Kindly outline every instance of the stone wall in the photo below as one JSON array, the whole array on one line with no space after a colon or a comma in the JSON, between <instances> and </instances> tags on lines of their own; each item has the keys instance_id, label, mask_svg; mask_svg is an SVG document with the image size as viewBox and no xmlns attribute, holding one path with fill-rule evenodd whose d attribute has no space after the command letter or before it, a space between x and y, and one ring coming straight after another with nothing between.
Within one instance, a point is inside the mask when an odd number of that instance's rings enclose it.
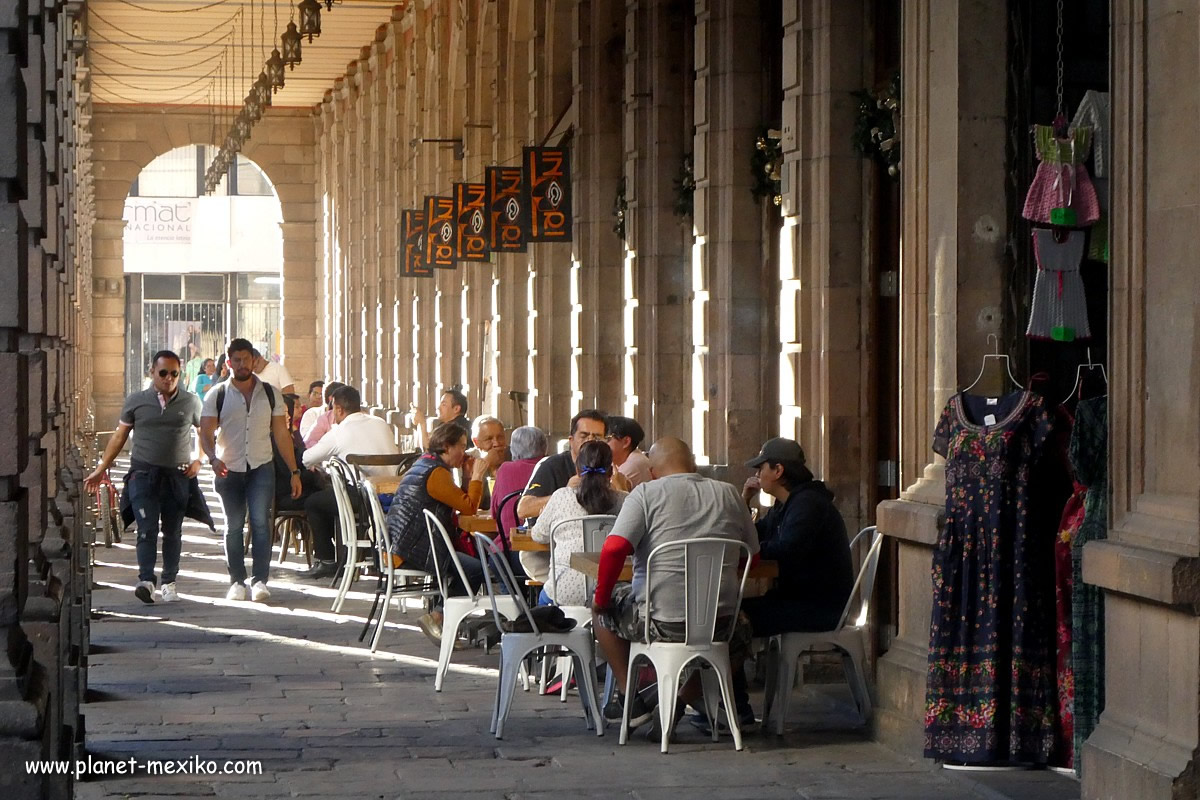
<instances>
[{"instance_id":1,"label":"stone wall","mask_svg":"<svg viewBox=\"0 0 1200 800\"><path fill-rule=\"evenodd\" d=\"M6 0L0 3L0 175L0 278L6 288L0 295L0 404L7 410L0 421L0 635L7 644L0 660L0 762L4 763L6 797L72 797L71 776L29 776L21 766L26 759L73 758L84 733L78 707L86 690L90 580L79 490L85 429L90 429L90 308L93 283L90 261L93 192L87 127L90 103L82 54L82 31L65 3L52 0L36 4Z\"/></svg>"}]
</instances>

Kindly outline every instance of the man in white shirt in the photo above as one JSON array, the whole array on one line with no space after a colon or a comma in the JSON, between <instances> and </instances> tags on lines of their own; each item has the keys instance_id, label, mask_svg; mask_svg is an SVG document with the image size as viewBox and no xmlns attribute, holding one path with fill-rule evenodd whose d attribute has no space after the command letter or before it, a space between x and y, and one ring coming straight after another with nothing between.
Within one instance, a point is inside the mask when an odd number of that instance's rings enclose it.
<instances>
[{"instance_id":1,"label":"man in white shirt","mask_svg":"<svg viewBox=\"0 0 1200 800\"><path fill-rule=\"evenodd\" d=\"M265 359L258 349L253 349L254 361L254 372L263 382L268 383L279 390L283 395L295 393L294 379L281 363Z\"/></svg>"},{"instance_id":2,"label":"man in white shirt","mask_svg":"<svg viewBox=\"0 0 1200 800\"><path fill-rule=\"evenodd\" d=\"M360 394L353 386L341 386L331 396L334 425L326 435L302 456L305 467L315 467L333 456L366 455L393 455L399 453L391 426L383 420L362 412ZM305 503L307 519L313 535L314 565L302 576L314 578L330 576L336 572L336 551L334 544L338 516L336 502L332 489L324 489L313 494ZM366 476L394 476L399 469L394 466L365 466L360 468Z\"/></svg>"}]
</instances>

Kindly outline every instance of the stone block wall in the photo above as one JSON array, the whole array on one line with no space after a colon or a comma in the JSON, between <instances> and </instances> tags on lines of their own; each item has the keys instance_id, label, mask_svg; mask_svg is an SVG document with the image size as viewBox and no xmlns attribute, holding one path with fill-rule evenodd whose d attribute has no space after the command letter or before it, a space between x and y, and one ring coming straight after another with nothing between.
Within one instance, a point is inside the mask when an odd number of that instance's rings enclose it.
<instances>
[{"instance_id":1,"label":"stone block wall","mask_svg":"<svg viewBox=\"0 0 1200 800\"><path fill-rule=\"evenodd\" d=\"M72 797L71 776L42 777L26 774L23 764L26 759L73 758L83 734L80 703L86 690L87 626L90 582L80 486L83 466L80 450L92 425L90 408L93 188L88 127L90 108L86 71L81 62L83 28L78 5L52 0L35 4L6 0L0 3L0 177L0 278L7 290L0 294L0 402L7 411L0 419L0 635L7 644L0 662L0 761L5 765L7 796L14 798Z\"/></svg>"}]
</instances>

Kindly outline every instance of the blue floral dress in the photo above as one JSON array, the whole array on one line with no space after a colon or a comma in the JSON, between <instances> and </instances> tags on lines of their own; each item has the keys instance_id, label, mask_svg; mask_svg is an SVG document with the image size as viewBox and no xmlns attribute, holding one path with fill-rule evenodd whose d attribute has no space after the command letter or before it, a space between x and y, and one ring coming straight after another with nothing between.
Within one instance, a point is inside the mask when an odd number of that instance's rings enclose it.
<instances>
[{"instance_id":1,"label":"blue floral dress","mask_svg":"<svg viewBox=\"0 0 1200 800\"><path fill-rule=\"evenodd\" d=\"M1055 749L1057 696L1055 683L1053 521L1045 532L1037 528L1030 491L1053 424L1040 397L1030 392L1017 392L994 399L961 394L951 397L935 430L933 449L946 458L946 518L933 558L933 602L928 663L925 732L925 757L963 763L1048 763Z\"/></svg>"}]
</instances>

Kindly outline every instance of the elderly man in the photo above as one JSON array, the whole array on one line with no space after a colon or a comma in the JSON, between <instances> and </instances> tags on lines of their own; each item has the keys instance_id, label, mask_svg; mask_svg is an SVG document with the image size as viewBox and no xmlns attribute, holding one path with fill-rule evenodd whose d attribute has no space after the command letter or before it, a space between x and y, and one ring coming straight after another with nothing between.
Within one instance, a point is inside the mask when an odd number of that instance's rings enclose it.
<instances>
[{"instance_id":1,"label":"elderly man","mask_svg":"<svg viewBox=\"0 0 1200 800\"><path fill-rule=\"evenodd\" d=\"M313 467L334 456L365 455L391 455L399 453L391 426L381 419L362 412L360 392L350 386L342 386L334 391L331 398L334 422L332 429L313 447L305 451L302 461L306 467ZM315 492L304 504L311 532L315 559L312 567L301 575L315 579L333 575L336 571L336 550L334 544L338 515L336 502L332 487ZM394 466L368 466L360 468L367 476L391 476L397 474L398 468Z\"/></svg>"},{"instance_id":2,"label":"elderly man","mask_svg":"<svg viewBox=\"0 0 1200 800\"><path fill-rule=\"evenodd\" d=\"M468 432L472 430L471 422L467 416L467 398L462 392L454 388L443 390L437 409L437 415L431 424L414 404L410 409L416 444L420 449L424 449L428 440L428 434L441 425L451 422L458 425Z\"/></svg>"},{"instance_id":3,"label":"elderly man","mask_svg":"<svg viewBox=\"0 0 1200 800\"><path fill-rule=\"evenodd\" d=\"M85 490L95 493L104 474L134 431L130 470L126 486L137 525L136 553L139 573L134 593L143 603L152 603L157 579L155 573L158 538L161 529L163 564L160 598L165 603L179 600L175 584L181 549L181 530L190 495L190 483L203 465L192 448L192 433L201 422L201 400L180 386L181 366L179 357L173 351L165 350L154 354L151 371L152 387L126 397L118 426L96 468L85 480Z\"/></svg>"},{"instance_id":4,"label":"elderly man","mask_svg":"<svg viewBox=\"0 0 1200 800\"><path fill-rule=\"evenodd\" d=\"M497 449L500 453L499 460L485 478L479 508L482 511L491 509L492 492L490 483L494 482L498 466L508 461L509 457L507 435L504 425L499 419L493 416L480 416L474 420L471 430L474 447L467 451L467 456L473 459L486 457L490 451Z\"/></svg>"},{"instance_id":5,"label":"elderly man","mask_svg":"<svg viewBox=\"0 0 1200 800\"><path fill-rule=\"evenodd\" d=\"M613 454L613 464L628 481L631 488L651 479L649 459L642 451L638 449L645 436L644 430L636 420L624 416L610 415L607 419L607 435L606 439Z\"/></svg>"},{"instance_id":6,"label":"elderly man","mask_svg":"<svg viewBox=\"0 0 1200 800\"><path fill-rule=\"evenodd\" d=\"M570 485L571 480L576 478L575 460L582 445L589 440L604 441L607 431L605 414L595 409L583 409L571 419L569 443L569 450L545 458L536 468L524 493L517 506L517 516L524 518L537 517L549 501L550 497L557 489Z\"/></svg>"},{"instance_id":7,"label":"elderly man","mask_svg":"<svg viewBox=\"0 0 1200 800\"><path fill-rule=\"evenodd\" d=\"M244 548L244 529L248 516L251 536L252 566L251 598L257 602L265 602L271 596L267 586L271 555L270 509L275 487L272 439L290 472L291 496L296 499L303 492L282 396L253 373L253 347L248 340L236 338L227 347L228 363L232 372L230 380L212 388L205 397L201 417L201 444L215 472L215 488L222 501L227 524L225 550L230 581L226 599L236 601L246 600Z\"/></svg>"},{"instance_id":8,"label":"elderly man","mask_svg":"<svg viewBox=\"0 0 1200 800\"><path fill-rule=\"evenodd\" d=\"M266 359L258 350L253 349L254 363L253 371L264 382L270 384L279 390L282 395L295 393L294 381L285 367L280 363Z\"/></svg>"},{"instance_id":9,"label":"elderly man","mask_svg":"<svg viewBox=\"0 0 1200 800\"><path fill-rule=\"evenodd\" d=\"M626 686L631 641L643 641L648 599L653 598L654 615L649 622L653 636L664 641L681 641L684 633L685 607L684 566L681 559L656 561L654 586L645 586L648 555L661 544L705 537L717 537L745 543L756 560L759 538L738 490L731 485L697 475L694 457L686 443L672 437L656 441L649 454L654 480L639 485L629 494L604 544L595 591L593 620L596 639L608 660L618 687ZM718 610L719 629L734 624L731 658L736 664L750 637L745 625L734 625L739 581L737 560L730 558L724 563ZM677 721L685 704L698 702L701 689L696 675L680 691L675 717ZM651 719L654 710L635 694L630 711L631 725L637 726ZM618 691L604 710L606 718L620 720L625 700ZM634 558L633 583L617 585L618 577L629 554Z\"/></svg>"}]
</instances>

